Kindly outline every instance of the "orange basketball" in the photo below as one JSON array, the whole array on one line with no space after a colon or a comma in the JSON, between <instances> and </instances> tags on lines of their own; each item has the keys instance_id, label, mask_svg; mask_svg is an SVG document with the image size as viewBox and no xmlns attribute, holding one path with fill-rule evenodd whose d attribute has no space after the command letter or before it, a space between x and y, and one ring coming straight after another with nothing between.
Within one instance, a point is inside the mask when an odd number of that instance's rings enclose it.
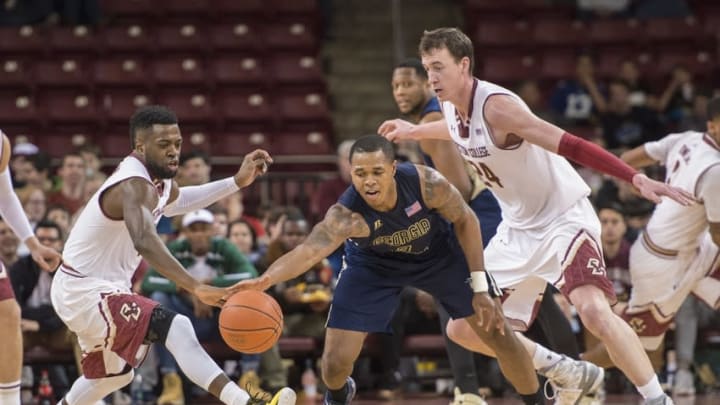
<instances>
[{"instance_id":1,"label":"orange basketball","mask_svg":"<svg viewBox=\"0 0 720 405\"><path fill-rule=\"evenodd\" d=\"M222 308L219 317L219 327L221 335L228 346L239 352L246 353L261 353L267 351L278 341L283 329L283 316L279 304L270 296L264 292L253 290L244 290L236 293L229 298Z\"/></svg>"}]
</instances>

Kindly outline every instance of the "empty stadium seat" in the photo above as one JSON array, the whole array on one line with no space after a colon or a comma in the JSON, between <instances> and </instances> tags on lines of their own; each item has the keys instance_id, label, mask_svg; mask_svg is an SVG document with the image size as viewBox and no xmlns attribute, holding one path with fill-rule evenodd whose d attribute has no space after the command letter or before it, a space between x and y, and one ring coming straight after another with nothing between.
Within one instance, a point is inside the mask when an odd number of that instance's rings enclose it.
<instances>
[{"instance_id":1,"label":"empty stadium seat","mask_svg":"<svg viewBox=\"0 0 720 405\"><path fill-rule=\"evenodd\" d=\"M212 6L218 18L221 18L229 16L255 17L267 14L267 0L244 0L240 1L236 0L212 0Z\"/></svg>"},{"instance_id":2,"label":"empty stadium seat","mask_svg":"<svg viewBox=\"0 0 720 405\"><path fill-rule=\"evenodd\" d=\"M649 40L656 42L665 44L669 41L701 40L705 34L701 23L693 17L685 18L656 18L647 20L645 24L645 32Z\"/></svg>"},{"instance_id":3,"label":"empty stadium seat","mask_svg":"<svg viewBox=\"0 0 720 405\"><path fill-rule=\"evenodd\" d=\"M312 14L318 10L317 0L295 0L291 1L283 0L269 0L266 2L273 13L296 13L306 15Z\"/></svg>"},{"instance_id":4,"label":"empty stadium seat","mask_svg":"<svg viewBox=\"0 0 720 405\"><path fill-rule=\"evenodd\" d=\"M703 76L711 73L716 65L716 55L710 50L704 50L681 48L667 48L657 54L657 60L656 64L657 74L661 76L669 74L675 66L682 66L695 75L699 75Z\"/></svg>"},{"instance_id":5,"label":"empty stadium seat","mask_svg":"<svg viewBox=\"0 0 720 405\"><path fill-rule=\"evenodd\" d=\"M103 113L104 118L110 121L126 123L137 108L156 102L152 95L143 88L137 88L133 89L123 88L124 89L108 90L102 91L99 96L99 104Z\"/></svg>"},{"instance_id":6,"label":"empty stadium seat","mask_svg":"<svg viewBox=\"0 0 720 405\"><path fill-rule=\"evenodd\" d=\"M559 51L555 52L545 52L540 63L539 69L540 76L544 79L550 79L554 80L565 79L569 79L575 76L577 60L577 55L572 51Z\"/></svg>"},{"instance_id":7,"label":"empty stadium seat","mask_svg":"<svg viewBox=\"0 0 720 405\"><path fill-rule=\"evenodd\" d=\"M5 88L14 88L21 87L28 88L32 86L32 71L30 64L27 60L12 57L4 58L0 58L0 87Z\"/></svg>"},{"instance_id":8,"label":"empty stadium seat","mask_svg":"<svg viewBox=\"0 0 720 405\"><path fill-rule=\"evenodd\" d=\"M212 48L218 50L231 50L235 51L244 50L257 50L262 48L262 35L256 25L243 21L238 21L234 22L224 23L210 27L210 43Z\"/></svg>"},{"instance_id":9,"label":"empty stadium seat","mask_svg":"<svg viewBox=\"0 0 720 405\"><path fill-rule=\"evenodd\" d=\"M478 24L474 33L473 40L476 46L527 46L530 39L531 31L530 26L526 20L500 20Z\"/></svg>"},{"instance_id":10,"label":"empty stadium seat","mask_svg":"<svg viewBox=\"0 0 720 405\"><path fill-rule=\"evenodd\" d=\"M33 142L42 150L47 152L54 157L61 157L68 153L75 151L78 147L88 142L91 138L91 134L82 131L72 132L63 131L59 132L54 129L52 132L35 135Z\"/></svg>"},{"instance_id":11,"label":"empty stadium seat","mask_svg":"<svg viewBox=\"0 0 720 405\"><path fill-rule=\"evenodd\" d=\"M93 67L93 79L96 84L102 86L148 86L150 78L144 60L138 57L128 56L129 57L106 59L100 59L96 61Z\"/></svg>"},{"instance_id":12,"label":"empty stadium seat","mask_svg":"<svg viewBox=\"0 0 720 405\"><path fill-rule=\"evenodd\" d=\"M270 121L273 117L273 107L269 98L266 93L252 92L228 91L218 95L218 99L221 116L223 121L230 123L236 122L245 123Z\"/></svg>"},{"instance_id":13,"label":"empty stadium seat","mask_svg":"<svg viewBox=\"0 0 720 405\"><path fill-rule=\"evenodd\" d=\"M304 54L278 54L273 57L270 65L273 70L273 79L281 83L291 83L314 84L323 83L323 74L317 58Z\"/></svg>"},{"instance_id":14,"label":"empty stadium seat","mask_svg":"<svg viewBox=\"0 0 720 405\"><path fill-rule=\"evenodd\" d=\"M483 79L491 81L497 81L505 84L522 80L537 78L539 75L539 67L535 56L527 54L513 53L514 54L498 55L486 58L483 62L482 73Z\"/></svg>"},{"instance_id":15,"label":"empty stadium seat","mask_svg":"<svg viewBox=\"0 0 720 405\"><path fill-rule=\"evenodd\" d=\"M309 155L330 154L334 153L331 139L326 132L316 131L311 131L304 133L277 133L273 135L272 142L273 146L272 153L280 155Z\"/></svg>"},{"instance_id":16,"label":"empty stadium seat","mask_svg":"<svg viewBox=\"0 0 720 405\"><path fill-rule=\"evenodd\" d=\"M204 61L193 56L172 56L154 60L152 67L152 77L155 82L162 84L187 85L187 86L207 83L208 76L204 65Z\"/></svg>"},{"instance_id":17,"label":"empty stadium seat","mask_svg":"<svg viewBox=\"0 0 720 405\"><path fill-rule=\"evenodd\" d=\"M606 48L602 48L597 52L597 56L595 58L595 72L599 77L608 78L616 77L619 73L622 62L628 60L637 61L638 52L635 48L611 47Z\"/></svg>"},{"instance_id":18,"label":"empty stadium seat","mask_svg":"<svg viewBox=\"0 0 720 405\"><path fill-rule=\"evenodd\" d=\"M292 20L287 22L275 22L264 26L263 33L264 42L268 46L275 49L314 50L316 46L316 37L311 26L307 21L299 20Z\"/></svg>"},{"instance_id":19,"label":"empty stadium seat","mask_svg":"<svg viewBox=\"0 0 720 405\"><path fill-rule=\"evenodd\" d=\"M268 67L264 66L264 61L260 58L251 56L229 55L223 54L215 57L212 63L212 71L214 80L220 84L239 84L259 86L264 86L268 80L269 72Z\"/></svg>"},{"instance_id":20,"label":"empty stadium seat","mask_svg":"<svg viewBox=\"0 0 720 405\"><path fill-rule=\"evenodd\" d=\"M147 52L153 48L154 35L152 31L147 27L137 24L123 24L110 26L101 31L103 48L108 51L112 52L117 51L140 52Z\"/></svg>"},{"instance_id":21,"label":"empty stadium seat","mask_svg":"<svg viewBox=\"0 0 720 405\"><path fill-rule=\"evenodd\" d=\"M157 45L160 51L175 51L179 50L184 51L203 52L209 50L208 46L208 37L204 27L196 24L184 23L175 24L158 27L156 31L157 39Z\"/></svg>"},{"instance_id":22,"label":"empty stadium seat","mask_svg":"<svg viewBox=\"0 0 720 405\"><path fill-rule=\"evenodd\" d=\"M329 112L326 100L323 95L316 93L308 93L306 94L286 94L279 97L278 106L283 120L295 120L299 121L318 120L329 119Z\"/></svg>"},{"instance_id":23,"label":"empty stadium seat","mask_svg":"<svg viewBox=\"0 0 720 405\"><path fill-rule=\"evenodd\" d=\"M242 156L250 152L255 149L261 148L269 151L273 151L270 138L266 132L256 131L258 132L230 132L211 135L211 152L213 156Z\"/></svg>"},{"instance_id":24,"label":"empty stadium seat","mask_svg":"<svg viewBox=\"0 0 720 405\"><path fill-rule=\"evenodd\" d=\"M95 136L95 144L100 148L102 157L113 158L119 158L124 157L130 154L132 150L128 133L124 133L119 131L117 132L106 133L100 136Z\"/></svg>"},{"instance_id":25,"label":"empty stadium seat","mask_svg":"<svg viewBox=\"0 0 720 405\"><path fill-rule=\"evenodd\" d=\"M214 122L213 100L209 94L202 90L167 90L158 94L158 99L159 103L167 106L175 112L180 122L188 122L201 123L210 125Z\"/></svg>"},{"instance_id":26,"label":"empty stadium seat","mask_svg":"<svg viewBox=\"0 0 720 405\"><path fill-rule=\"evenodd\" d=\"M21 90L13 91L5 91L0 92L0 120L5 131L9 131L5 123L31 122L38 117L36 102L33 96L30 92Z\"/></svg>"},{"instance_id":27,"label":"empty stadium seat","mask_svg":"<svg viewBox=\"0 0 720 405\"><path fill-rule=\"evenodd\" d=\"M52 32L48 37L51 50L55 52L95 52L98 50L99 42L97 33L89 27L80 25L73 27L55 27Z\"/></svg>"},{"instance_id":28,"label":"empty stadium seat","mask_svg":"<svg viewBox=\"0 0 720 405\"><path fill-rule=\"evenodd\" d=\"M629 19L596 19L590 24L589 29L590 40L594 44L609 44L628 45L637 42L643 35L642 27L637 20Z\"/></svg>"},{"instance_id":29,"label":"empty stadium seat","mask_svg":"<svg viewBox=\"0 0 720 405\"><path fill-rule=\"evenodd\" d=\"M35 54L44 52L46 44L46 39L41 29L37 27L29 26L24 26L20 27L0 27L0 52L5 53L33 53Z\"/></svg>"},{"instance_id":30,"label":"empty stadium seat","mask_svg":"<svg viewBox=\"0 0 720 405\"><path fill-rule=\"evenodd\" d=\"M534 22L533 29L532 40L537 43L545 45L571 45L576 46L584 44L588 42L588 30L586 24L578 20L556 19L542 19Z\"/></svg>"},{"instance_id":31,"label":"empty stadium seat","mask_svg":"<svg viewBox=\"0 0 720 405\"><path fill-rule=\"evenodd\" d=\"M68 123L78 123L91 124L98 123L100 118L97 112L95 99L93 95L87 91L65 90L43 92L38 99L38 103L42 106L43 112L51 122Z\"/></svg>"},{"instance_id":32,"label":"empty stadium seat","mask_svg":"<svg viewBox=\"0 0 720 405\"><path fill-rule=\"evenodd\" d=\"M85 87L90 86L89 75L84 61L74 58L57 58L59 59L35 61L34 66L34 79L40 86L61 87L68 87L81 86Z\"/></svg>"}]
</instances>

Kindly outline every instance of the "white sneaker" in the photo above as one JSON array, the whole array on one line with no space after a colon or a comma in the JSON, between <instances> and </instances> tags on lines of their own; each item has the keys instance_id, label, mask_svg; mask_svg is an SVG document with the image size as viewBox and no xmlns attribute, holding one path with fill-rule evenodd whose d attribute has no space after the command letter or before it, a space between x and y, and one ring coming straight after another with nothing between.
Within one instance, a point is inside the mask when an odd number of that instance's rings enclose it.
<instances>
[{"instance_id":1,"label":"white sneaker","mask_svg":"<svg viewBox=\"0 0 720 405\"><path fill-rule=\"evenodd\" d=\"M679 396L694 396L696 392L694 382L694 378L693 374L688 370L682 369L677 371L675 378L674 384L672 388L672 394Z\"/></svg>"},{"instance_id":2,"label":"white sneaker","mask_svg":"<svg viewBox=\"0 0 720 405\"><path fill-rule=\"evenodd\" d=\"M454 400L448 405L487 405L487 403L481 396L470 393L462 393L458 387L454 387Z\"/></svg>"},{"instance_id":3,"label":"white sneaker","mask_svg":"<svg viewBox=\"0 0 720 405\"><path fill-rule=\"evenodd\" d=\"M586 361L579 361L563 356L561 360L551 366L538 370L538 373L546 377L550 382L555 390L557 400L554 402L558 405L577 405L591 403L583 400L587 396L595 396L601 388L604 380L604 369Z\"/></svg>"},{"instance_id":4,"label":"white sneaker","mask_svg":"<svg viewBox=\"0 0 720 405\"><path fill-rule=\"evenodd\" d=\"M645 399L643 403L643 405L674 405L674 402L670 396L664 394L661 396L656 398L650 399Z\"/></svg>"}]
</instances>

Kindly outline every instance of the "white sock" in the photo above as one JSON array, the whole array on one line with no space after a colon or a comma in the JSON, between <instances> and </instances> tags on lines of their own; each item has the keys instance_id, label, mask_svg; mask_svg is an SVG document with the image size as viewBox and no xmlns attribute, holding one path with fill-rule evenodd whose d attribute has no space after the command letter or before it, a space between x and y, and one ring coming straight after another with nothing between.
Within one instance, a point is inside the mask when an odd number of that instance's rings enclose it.
<instances>
[{"instance_id":1,"label":"white sock","mask_svg":"<svg viewBox=\"0 0 720 405\"><path fill-rule=\"evenodd\" d=\"M187 317L180 315L176 315L171 323L165 343L166 348L171 352L180 368L191 381L202 388L207 391L211 383L222 371L215 362L205 351L198 341L191 323Z\"/></svg>"},{"instance_id":2,"label":"white sock","mask_svg":"<svg viewBox=\"0 0 720 405\"><path fill-rule=\"evenodd\" d=\"M250 397L248 393L236 385L230 381L221 391L219 399L226 405L245 405L248 401Z\"/></svg>"},{"instance_id":3,"label":"white sock","mask_svg":"<svg viewBox=\"0 0 720 405\"><path fill-rule=\"evenodd\" d=\"M21 405L20 398L20 392L21 380L5 383L0 383L0 404L5 405Z\"/></svg>"},{"instance_id":4,"label":"white sock","mask_svg":"<svg viewBox=\"0 0 720 405\"><path fill-rule=\"evenodd\" d=\"M646 399L652 399L657 398L664 395L664 391L663 391L658 379L657 375L654 375L652 379L645 385L637 387L640 394Z\"/></svg>"},{"instance_id":5,"label":"white sock","mask_svg":"<svg viewBox=\"0 0 720 405\"><path fill-rule=\"evenodd\" d=\"M555 364L562 359L562 356L554 352L553 352L539 344L536 344L536 349L532 360L534 366L536 370L540 370L551 366Z\"/></svg>"}]
</instances>

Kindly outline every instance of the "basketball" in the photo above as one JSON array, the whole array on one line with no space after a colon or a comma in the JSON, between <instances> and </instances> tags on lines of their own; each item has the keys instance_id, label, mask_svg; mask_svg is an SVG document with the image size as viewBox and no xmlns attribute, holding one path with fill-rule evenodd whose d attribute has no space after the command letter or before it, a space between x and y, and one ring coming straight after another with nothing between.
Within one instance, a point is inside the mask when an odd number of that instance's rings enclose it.
<instances>
[{"instance_id":1,"label":"basketball","mask_svg":"<svg viewBox=\"0 0 720 405\"><path fill-rule=\"evenodd\" d=\"M236 293L229 298L222 308L219 317L219 327L221 335L226 344L238 352L247 353L261 353L267 351L278 341L283 329L283 316L279 304L270 296L264 292L253 290L247 290Z\"/></svg>"}]
</instances>

